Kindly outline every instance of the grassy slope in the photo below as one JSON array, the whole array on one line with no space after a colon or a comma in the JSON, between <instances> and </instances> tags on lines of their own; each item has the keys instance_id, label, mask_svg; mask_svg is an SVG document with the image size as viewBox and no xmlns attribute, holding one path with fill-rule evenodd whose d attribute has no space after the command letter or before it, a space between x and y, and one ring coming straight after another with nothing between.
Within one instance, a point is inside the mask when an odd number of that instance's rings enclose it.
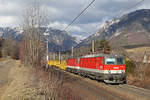
<instances>
[{"instance_id":1,"label":"grassy slope","mask_svg":"<svg viewBox=\"0 0 150 100\"><path fill-rule=\"evenodd\" d=\"M35 84L34 84L35 82L33 78L33 75L31 73L31 68L27 67L20 66L20 62L18 61L14 61L12 62L14 66L13 67L8 74L9 79L11 80L9 84L5 89L5 91L2 96L1 99L2 100L30 100L28 99L36 100L40 100L39 96L37 94L37 89Z\"/></svg>"}]
</instances>

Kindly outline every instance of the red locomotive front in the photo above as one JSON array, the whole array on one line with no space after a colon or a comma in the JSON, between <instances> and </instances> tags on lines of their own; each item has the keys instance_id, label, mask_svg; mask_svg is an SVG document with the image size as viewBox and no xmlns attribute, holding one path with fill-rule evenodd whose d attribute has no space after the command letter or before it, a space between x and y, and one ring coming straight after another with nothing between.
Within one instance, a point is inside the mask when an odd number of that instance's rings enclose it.
<instances>
[{"instance_id":1,"label":"red locomotive front","mask_svg":"<svg viewBox=\"0 0 150 100\"><path fill-rule=\"evenodd\" d=\"M120 55L97 54L95 55L90 55L84 56L77 58L68 59L67 62L67 66L66 70L71 71L69 72L77 73L86 77L89 77L98 80L102 80L108 83L124 83L126 82L125 69L125 62L124 57Z\"/></svg>"}]
</instances>

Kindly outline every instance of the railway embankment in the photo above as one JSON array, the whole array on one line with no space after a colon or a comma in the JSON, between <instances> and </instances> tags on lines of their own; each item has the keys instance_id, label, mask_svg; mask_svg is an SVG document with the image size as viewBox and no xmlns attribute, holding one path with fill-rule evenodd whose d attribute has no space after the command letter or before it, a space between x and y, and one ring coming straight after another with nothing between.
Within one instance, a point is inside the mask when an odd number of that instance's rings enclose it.
<instances>
[{"instance_id":1,"label":"railway embankment","mask_svg":"<svg viewBox=\"0 0 150 100\"><path fill-rule=\"evenodd\" d=\"M139 87L150 90L150 84L149 86L150 80L149 78L142 79L139 79L139 78L132 75L129 75L127 78L127 82L129 85L133 85Z\"/></svg>"},{"instance_id":2,"label":"railway embankment","mask_svg":"<svg viewBox=\"0 0 150 100\"><path fill-rule=\"evenodd\" d=\"M149 100L150 98L150 90L145 89L137 87L132 85L123 84L117 85L119 84L114 85L104 84L106 83L96 81L94 80L88 79L90 78L84 78L83 76L83 78L77 75L71 74L67 72L70 76L77 77L78 81L74 83L75 86L75 84L79 85L79 84L81 85L77 87L81 87L79 88L82 89L86 91L93 91L91 92L90 92L88 96L92 95L90 96L98 97L94 100L102 100L100 99L109 100Z\"/></svg>"}]
</instances>

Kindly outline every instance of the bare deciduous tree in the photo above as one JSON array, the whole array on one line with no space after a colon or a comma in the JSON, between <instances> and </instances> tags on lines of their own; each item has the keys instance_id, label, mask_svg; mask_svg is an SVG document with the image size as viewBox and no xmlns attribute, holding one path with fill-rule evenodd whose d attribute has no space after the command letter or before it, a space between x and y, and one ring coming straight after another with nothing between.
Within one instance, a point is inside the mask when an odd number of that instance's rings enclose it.
<instances>
[{"instance_id":1,"label":"bare deciduous tree","mask_svg":"<svg viewBox=\"0 0 150 100\"><path fill-rule=\"evenodd\" d=\"M23 38L21 52L21 59L23 63L29 66L35 67L40 66L42 60L43 52L44 54L43 50L44 46L43 45L43 33L41 29L41 27L48 25L48 18L46 14L45 8L41 6L37 3L34 4L26 8L24 12L22 24L22 27L24 31L23 34Z\"/></svg>"},{"instance_id":2,"label":"bare deciduous tree","mask_svg":"<svg viewBox=\"0 0 150 100\"><path fill-rule=\"evenodd\" d=\"M18 59L19 57L19 48L20 50L19 46L19 42L13 39L11 35L9 35L4 39L3 40L3 41L1 45L2 46L1 49L2 58L3 56L4 58L9 56L14 59Z\"/></svg>"}]
</instances>

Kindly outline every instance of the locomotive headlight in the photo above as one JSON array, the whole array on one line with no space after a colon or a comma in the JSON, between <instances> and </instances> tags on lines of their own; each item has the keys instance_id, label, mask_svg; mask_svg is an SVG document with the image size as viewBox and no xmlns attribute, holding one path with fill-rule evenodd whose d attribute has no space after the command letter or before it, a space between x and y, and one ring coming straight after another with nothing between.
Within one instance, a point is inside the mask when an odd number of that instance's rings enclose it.
<instances>
[{"instance_id":1,"label":"locomotive headlight","mask_svg":"<svg viewBox=\"0 0 150 100\"><path fill-rule=\"evenodd\" d=\"M108 71L109 75L111 72L109 69Z\"/></svg>"}]
</instances>

